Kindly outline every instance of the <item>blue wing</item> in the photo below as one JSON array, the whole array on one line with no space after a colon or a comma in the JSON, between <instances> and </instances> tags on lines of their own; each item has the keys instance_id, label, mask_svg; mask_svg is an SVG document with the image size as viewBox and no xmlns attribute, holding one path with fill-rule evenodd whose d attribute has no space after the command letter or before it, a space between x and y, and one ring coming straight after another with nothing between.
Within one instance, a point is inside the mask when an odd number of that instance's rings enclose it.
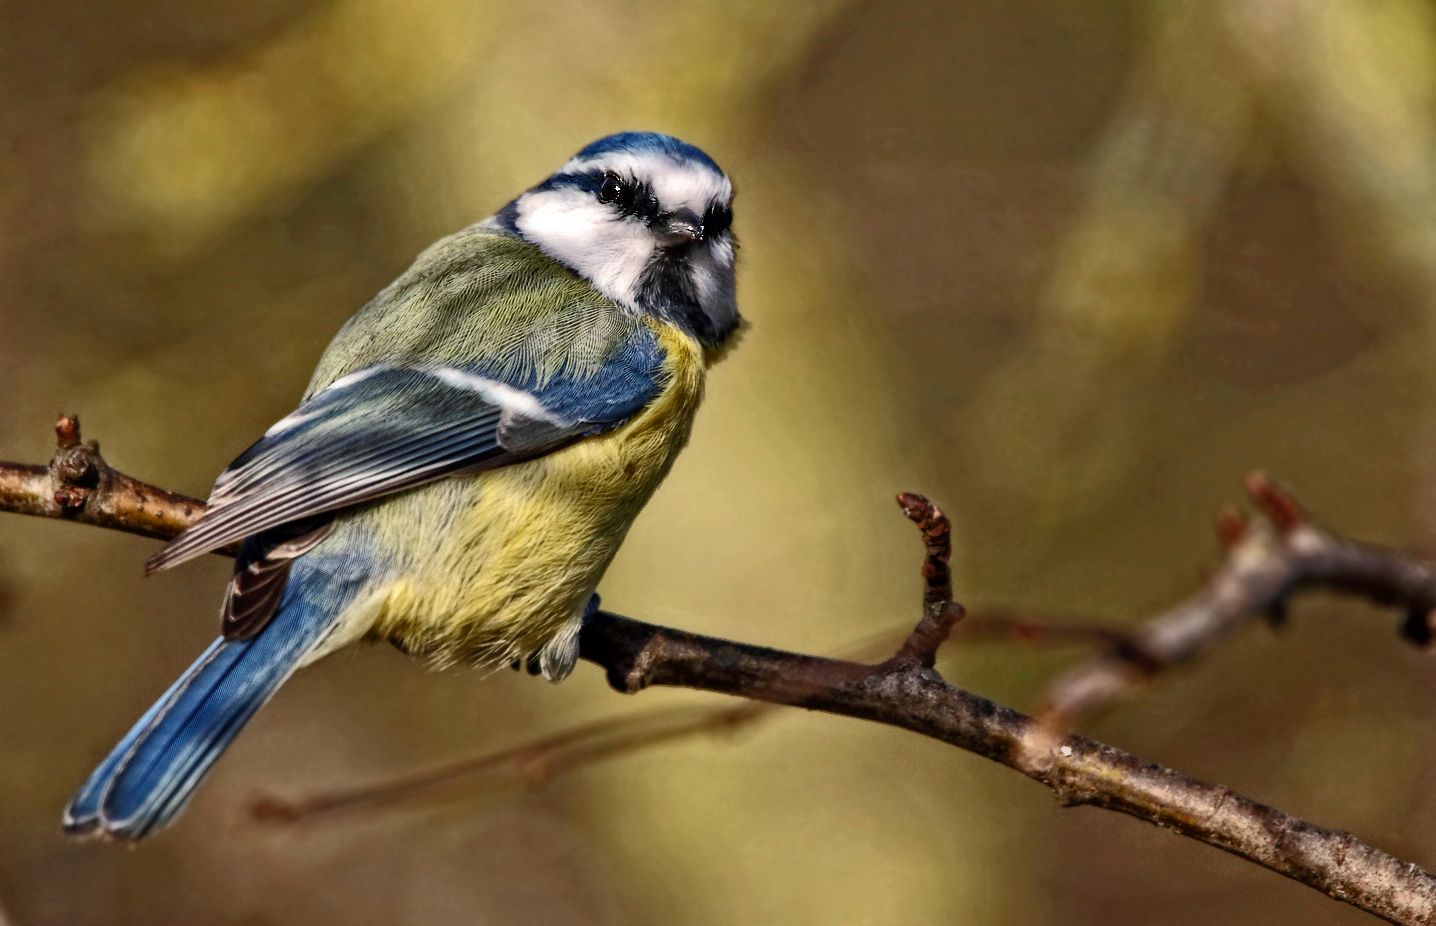
<instances>
[{"instance_id":1,"label":"blue wing","mask_svg":"<svg viewBox=\"0 0 1436 926\"><path fill-rule=\"evenodd\" d=\"M147 562L147 572L158 571L247 537L252 544L292 552L293 530L276 541L256 535L461 472L475 472L542 455L578 439L616 427L651 401L662 387L661 357L655 350L639 352L645 361L637 369L631 364L584 380L558 379L536 389L523 389L452 366L426 369L373 367L347 375L313 396L244 453L217 480L206 515ZM307 530L298 532L299 553L314 536ZM252 556L251 562L273 561L272 557Z\"/></svg>"}]
</instances>

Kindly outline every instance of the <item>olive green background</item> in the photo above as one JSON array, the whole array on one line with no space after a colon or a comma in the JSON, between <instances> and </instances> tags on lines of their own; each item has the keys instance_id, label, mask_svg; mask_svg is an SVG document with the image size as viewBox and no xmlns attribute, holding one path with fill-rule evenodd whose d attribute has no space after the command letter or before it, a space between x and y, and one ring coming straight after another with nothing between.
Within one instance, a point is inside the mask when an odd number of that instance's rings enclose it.
<instances>
[{"instance_id":1,"label":"olive green background","mask_svg":"<svg viewBox=\"0 0 1436 926\"><path fill-rule=\"evenodd\" d=\"M1373 540L1436 552L1432 342L1436 283L1436 5L1416 0L819 2L604 2L74 0L0 4L0 458L44 460L56 410L74 411L121 469L193 495L295 400L332 331L429 241L485 215L598 135L632 127L672 132L707 149L737 180L745 340L714 372L694 440L603 583L606 605L656 622L808 651L831 651L916 618L918 541L891 501L899 488L928 492L955 517L961 596L970 603L1131 623L1180 598L1218 561L1209 518L1257 465L1291 484L1326 523ZM719 700L682 691L617 696L590 665L559 688L510 673L433 672L385 647L345 653L295 677L232 748L177 826L136 849L62 841L57 820L68 795L131 722L212 636L225 567L217 558L143 582L151 542L76 526L0 517L0 919L30 924L869 923L1360 923L1363 916L1272 874L1125 817L1058 807L1043 789L998 766L906 733L795 710L732 737L699 737L590 766L535 790L488 778L450 798L291 830L257 825L245 810L256 793L310 794L520 742L586 720ZM1395 638L1393 618L1352 602L1310 600L1279 635L1258 626L1083 730L1426 864L1436 863L1436 666ZM1024 708L1077 652L975 641L947 648L940 668L958 683Z\"/></svg>"}]
</instances>

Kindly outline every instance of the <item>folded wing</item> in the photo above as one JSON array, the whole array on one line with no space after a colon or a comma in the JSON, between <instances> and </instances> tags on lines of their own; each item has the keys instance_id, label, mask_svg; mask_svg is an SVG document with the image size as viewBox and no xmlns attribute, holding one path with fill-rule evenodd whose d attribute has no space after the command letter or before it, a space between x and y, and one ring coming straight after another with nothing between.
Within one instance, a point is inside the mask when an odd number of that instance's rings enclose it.
<instances>
[{"instance_id":1,"label":"folded wing","mask_svg":"<svg viewBox=\"0 0 1436 926\"><path fill-rule=\"evenodd\" d=\"M579 438L617 425L619 421L553 414L535 394L455 368L416 369L375 367L348 375L309 399L246 451L218 478L205 516L149 560L145 568L151 573L271 529L404 490L463 471L477 471L539 456ZM633 396L624 408L640 407L647 397Z\"/></svg>"}]
</instances>

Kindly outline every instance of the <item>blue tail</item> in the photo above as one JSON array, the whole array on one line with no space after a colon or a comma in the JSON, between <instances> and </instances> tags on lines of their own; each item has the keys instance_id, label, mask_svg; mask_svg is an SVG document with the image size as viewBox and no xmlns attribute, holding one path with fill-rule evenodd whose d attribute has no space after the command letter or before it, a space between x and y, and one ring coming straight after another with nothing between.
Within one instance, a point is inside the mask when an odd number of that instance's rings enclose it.
<instances>
[{"instance_id":1,"label":"blue tail","mask_svg":"<svg viewBox=\"0 0 1436 926\"><path fill-rule=\"evenodd\" d=\"M68 833L138 840L166 824L182 809L205 774L256 711L267 702L331 625L330 612L296 595L288 597L273 620L259 635L247 640L217 640L146 713L88 779L66 809L63 826Z\"/></svg>"}]
</instances>

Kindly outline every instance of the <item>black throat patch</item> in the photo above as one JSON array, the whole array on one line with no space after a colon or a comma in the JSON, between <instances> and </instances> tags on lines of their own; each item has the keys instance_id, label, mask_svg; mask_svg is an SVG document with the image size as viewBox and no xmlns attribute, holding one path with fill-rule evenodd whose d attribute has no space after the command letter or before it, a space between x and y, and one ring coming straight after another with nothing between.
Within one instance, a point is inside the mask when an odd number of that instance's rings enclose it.
<instances>
[{"instance_id":1,"label":"black throat patch","mask_svg":"<svg viewBox=\"0 0 1436 926\"><path fill-rule=\"evenodd\" d=\"M638 289L638 301L641 308L676 325L693 336L706 348L716 348L737 328L737 319L720 326L702 308L688 258L681 252L662 251L653 259L641 278Z\"/></svg>"}]
</instances>

